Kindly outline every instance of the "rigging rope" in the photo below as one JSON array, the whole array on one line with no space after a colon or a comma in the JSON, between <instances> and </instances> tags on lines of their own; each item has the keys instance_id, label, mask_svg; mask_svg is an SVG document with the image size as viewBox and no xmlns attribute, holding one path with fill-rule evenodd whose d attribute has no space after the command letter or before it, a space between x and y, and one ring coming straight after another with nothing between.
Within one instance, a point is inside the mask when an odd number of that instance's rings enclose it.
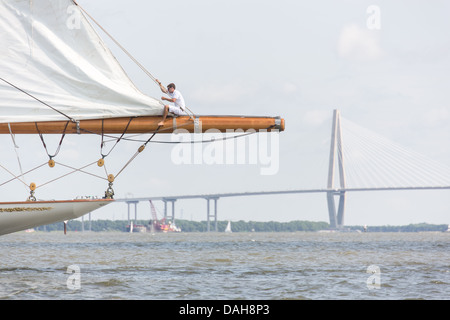
<instances>
[{"instance_id":1,"label":"rigging rope","mask_svg":"<svg viewBox=\"0 0 450 320\"><path fill-rule=\"evenodd\" d=\"M14 149L18 163L21 175L22 176L23 176L23 172L22 165L21 163L19 154L17 150L19 147L16 142L14 134L13 135L11 127L9 122L8 125L9 130L12 140L12 141L14 145Z\"/></svg>"},{"instance_id":2,"label":"rigging rope","mask_svg":"<svg viewBox=\"0 0 450 320\"><path fill-rule=\"evenodd\" d=\"M23 180L19 178L25 174L22 174L18 176L17 176L14 174L9 170L0 164L0 167L3 169L7 172L14 177L14 178L7 181L1 184L0 185L0 186L5 184L13 180L17 180L16 179L23 183L24 185L28 187L27 183L23 181Z\"/></svg>"},{"instance_id":3,"label":"rigging rope","mask_svg":"<svg viewBox=\"0 0 450 320\"><path fill-rule=\"evenodd\" d=\"M133 118L131 116L123 132L120 137L116 140L116 142L112 148L111 148L107 154L103 154L104 140L104 119L102 119L102 123L101 144L101 152L102 159L103 159L109 155L121 140L126 133L131 122Z\"/></svg>"},{"instance_id":4,"label":"rigging rope","mask_svg":"<svg viewBox=\"0 0 450 320\"><path fill-rule=\"evenodd\" d=\"M143 151L148 143L150 142L159 130L161 127L162 126L158 126L156 130L148 140L141 146L140 146L136 152L132 157L124 166L116 175L115 177L119 176L122 171L137 157L137 155Z\"/></svg>"},{"instance_id":5,"label":"rigging rope","mask_svg":"<svg viewBox=\"0 0 450 320\"><path fill-rule=\"evenodd\" d=\"M90 163L78 169L70 166L59 163L58 164L71 169L74 170L61 176L53 179L44 183L43 183L36 187L36 189L55 181L56 181L63 178L76 172L80 172L99 178L104 180L108 180L106 178L93 174L83 170L84 169L97 163L97 161Z\"/></svg>"},{"instance_id":6,"label":"rigging rope","mask_svg":"<svg viewBox=\"0 0 450 320\"><path fill-rule=\"evenodd\" d=\"M154 82L158 84L155 77L136 59L109 33L105 29L81 6L76 2L78 1L73 0L73 1L90 19L108 36L124 53L128 55L128 56L132 61L136 63L136 65L140 67L142 71L148 75Z\"/></svg>"},{"instance_id":7,"label":"rigging rope","mask_svg":"<svg viewBox=\"0 0 450 320\"><path fill-rule=\"evenodd\" d=\"M202 140L186 141L152 141L136 139L133 139L129 137L124 137L120 139L134 142L140 142L144 143L148 141L146 144L150 142L152 143L167 144L185 144L206 143L210 143L229 140L231 139L235 139L258 133L255 131L249 131L251 132L246 132L239 135L229 137L225 137L220 139ZM111 135L105 134L104 136L112 139L104 142L105 143L111 142L119 139ZM272 129L276 127L276 125L271 125L263 130L268 130ZM167 127L159 131L174 129L172 127ZM97 133L83 129L83 131L88 132L93 134L97 134ZM177 128L190 125L191 124L185 124L183 125L177 126ZM155 131L147 133L155 133ZM143 134L138 134L139 136Z\"/></svg>"},{"instance_id":8,"label":"rigging rope","mask_svg":"<svg viewBox=\"0 0 450 320\"><path fill-rule=\"evenodd\" d=\"M77 121L73 118L64 113L59 110L58 110L45 102L41 100L29 93L13 84L6 80L0 77L0 81L1 80L6 83L12 87L25 94L44 105L56 112L62 115L67 118L72 122L76 123Z\"/></svg>"},{"instance_id":9,"label":"rigging rope","mask_svg":"<svg viewBox=\"0 0 450 320\"><path fill-rule=\"evenodd\" d=\"M64 128L63 133L61 137L60 141L54 155L50 155L47 148L43 135L40 131L38 127L38 123L36 121L35 123L36 129L46 151L46 152L50 159L51 160L58 155L59 152L61 148L63 140L64 140L69 122L66 122L66 124Z\"/></svg>"},{"instance_id":10,"label":"rigging rope","mask_svg":"<svg viewBox=\"0 0 450 320\"><path fill-rule=\"evenodd\" d=\"M160 84L154 76L123 46L94 18L80 5L78 4L76 0L72 1L79 7L81 11L87 15L109 38L132 60L141 70L155 82L158 86L159 88ZM189 116L192 120L192 118L196 118L195 114L189 108L185 106L185 108L192 114L190 114L184 110ZM161 100L160 103L164 104Z\"/></svg>"}]
</instances>

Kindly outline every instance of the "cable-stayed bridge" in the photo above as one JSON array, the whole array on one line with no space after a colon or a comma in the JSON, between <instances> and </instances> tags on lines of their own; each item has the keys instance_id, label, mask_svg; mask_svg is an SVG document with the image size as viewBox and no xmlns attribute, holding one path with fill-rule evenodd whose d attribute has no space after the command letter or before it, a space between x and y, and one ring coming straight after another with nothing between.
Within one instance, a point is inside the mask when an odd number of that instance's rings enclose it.
<instances>
[{"instance_id":1,"label":"cable-stayed bridge","mask_svg":"<svg viewBox=\"0 0 450 320\"><path fill-rule=\"evenodd\" d=\"M140 201L159 200L164 202L164 218L169 219L175 219L175 201L185 199L205 199L207 203L207 219L209 232L211 219L215 221L215 228L217 232L217 202L219 198L250 196L262 196L288 194L313 193L325 193L327 202L330 224L330 228L337 229L344 227L344 218L347 192L376 191L421 190L435 190L450 189L450 167L439 163L420 154L406 149L395 143L341 117L339 110L334 110L333 117L328 169L328 176L326 188L267 191L227 193L163 196L117 199L116 201L128 203L128 217L130 221L130 206L134 204L135 208L135 219L137 219L137 205ZM171 215L167 210L169 201L172 205ZM215 201L213 214L210 205L211 200Z\"/></svg>"}]
</instances>

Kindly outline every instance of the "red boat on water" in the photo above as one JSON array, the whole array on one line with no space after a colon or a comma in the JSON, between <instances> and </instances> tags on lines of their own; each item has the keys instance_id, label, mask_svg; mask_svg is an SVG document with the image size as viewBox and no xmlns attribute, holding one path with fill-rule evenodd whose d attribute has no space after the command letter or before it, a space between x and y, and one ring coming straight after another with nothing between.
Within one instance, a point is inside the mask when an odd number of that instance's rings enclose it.
<instances>
[{"instance_id":1,"label":"red boat on water","mask_svg":"<svg viewBox=\"0 0 450 320\"><path fill-rule=\"evenodd\" d=\"M172 232L181 232L181 228L177 227L174 222L168 221L170 222L166 223L166 218L158 220L155 207L150 199L151 210L153 219L150 221L148 225L143 225L139 224L133 225L133 223L127 226L126 232L165 232L163 233Z\"/></svg>"},{"instance_id":2,"label":"red boat on water","mask_svg":"<svg viewBox=\"0 0 450 320\"><path fill-rule=\"evenodd\" d=\"M150 199L150 203L153 220L151 222L150 226L151 230L149 231L153 231L160 232L158 231L165 232L181 232L181 229L176 226L174 222L168 221L170 222L166 223L166 218L161 219L163 220L158 220L155 207L154 206L151 200Z\"/></svg>"},{"instance_id":3,"label":"red boat on water","mask_svg":"<svg viewBox=\"0 0 450 320\"><path fill-rule=\"evenodd\" d=\"M170 222L166 224L164 219L161 220L162 223L161 223L157 221L153 223L155 232L156 231L167 232L181 232L181 229L175 225L175 223Z\"/></svg>"}]
</instances>

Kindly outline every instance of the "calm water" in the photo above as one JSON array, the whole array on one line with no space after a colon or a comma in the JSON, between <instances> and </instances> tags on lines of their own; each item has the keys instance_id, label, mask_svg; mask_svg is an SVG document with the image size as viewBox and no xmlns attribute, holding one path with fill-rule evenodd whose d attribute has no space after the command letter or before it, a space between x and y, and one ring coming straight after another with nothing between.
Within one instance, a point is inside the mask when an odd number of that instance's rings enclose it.
<instances>
[{"instance_id":1,"label":"calm water","mask_svg":"<svg viewBox=\"0 0 450 320\"><path fill-rule=\"evenodd\" d=\"M450 233L231 233L130 234L126 233L37 233L18 233L0 237L0 299L206 299L397 299L450 299ZM366 273L369 266L380 273ZM70 265L72 274L66 273Z\"/></svg>"}]
</instances>

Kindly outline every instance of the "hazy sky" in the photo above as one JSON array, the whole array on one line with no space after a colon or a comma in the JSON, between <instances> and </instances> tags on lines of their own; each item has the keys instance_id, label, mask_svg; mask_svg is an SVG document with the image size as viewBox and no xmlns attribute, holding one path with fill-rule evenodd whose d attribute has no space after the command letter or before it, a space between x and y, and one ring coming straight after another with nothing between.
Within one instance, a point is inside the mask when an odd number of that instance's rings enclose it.
<instances>
[{"instance_id":1,"label":"hazy sky","mask_svg":"<svg viewBox=\"0 0 450 320\"><path fill-rule=\"evenodd\" d=\"M262 164L194 165L176 165L173 160L174 145L152 144L132 163L115 183L116 197L262 191L326 187L332 112L338 108L344 118L443 164L450 167L450 26L448 1L335 1L254 1L244 0L208 1L204 0L159 2L131 0L127 1L79 0L80 4L92 15L156 77L165 83L175 82L190 108L197 114L224 114L282 116L286 121L286 131L279 135L279 168L275 175L261 175ZM344 224L392 225L425 222L450 224L450 190L438 191L409 191L349 193ZM328 221L325 193L300 195L219 199L219 220L289 221L294 220ZM81 195L103 195L106 184L80 174L65 180L39 190L38 197L59 199ZM80 164L95 161L99 154L99 137L67 137L59 158L78 160ZM136 85L146 94L159 98L161 93L156 85L112 44L112 50ZM31 141L29 137L16 137L23 167L32 167L31 161L46 156L38 139ZM206 200L181 200L176 203L176 216L185 219L206 220ZM126 219L127 206L123 203L117 203L93 213L94 218ZM139 145L124 142L110 155L122 165L131 157ZM11 166L17 173L17 162L10 137L2 137L4 148L11 156ZM19 185L9 192L20 201L28 195L25 187ZM139 205L139 218L150 219L150 208L146 202ZM163 203L156 202L157 209L162 214ZM4 189L2 198L6 201L8 192Z\"/></svg>"}]
</instances>

